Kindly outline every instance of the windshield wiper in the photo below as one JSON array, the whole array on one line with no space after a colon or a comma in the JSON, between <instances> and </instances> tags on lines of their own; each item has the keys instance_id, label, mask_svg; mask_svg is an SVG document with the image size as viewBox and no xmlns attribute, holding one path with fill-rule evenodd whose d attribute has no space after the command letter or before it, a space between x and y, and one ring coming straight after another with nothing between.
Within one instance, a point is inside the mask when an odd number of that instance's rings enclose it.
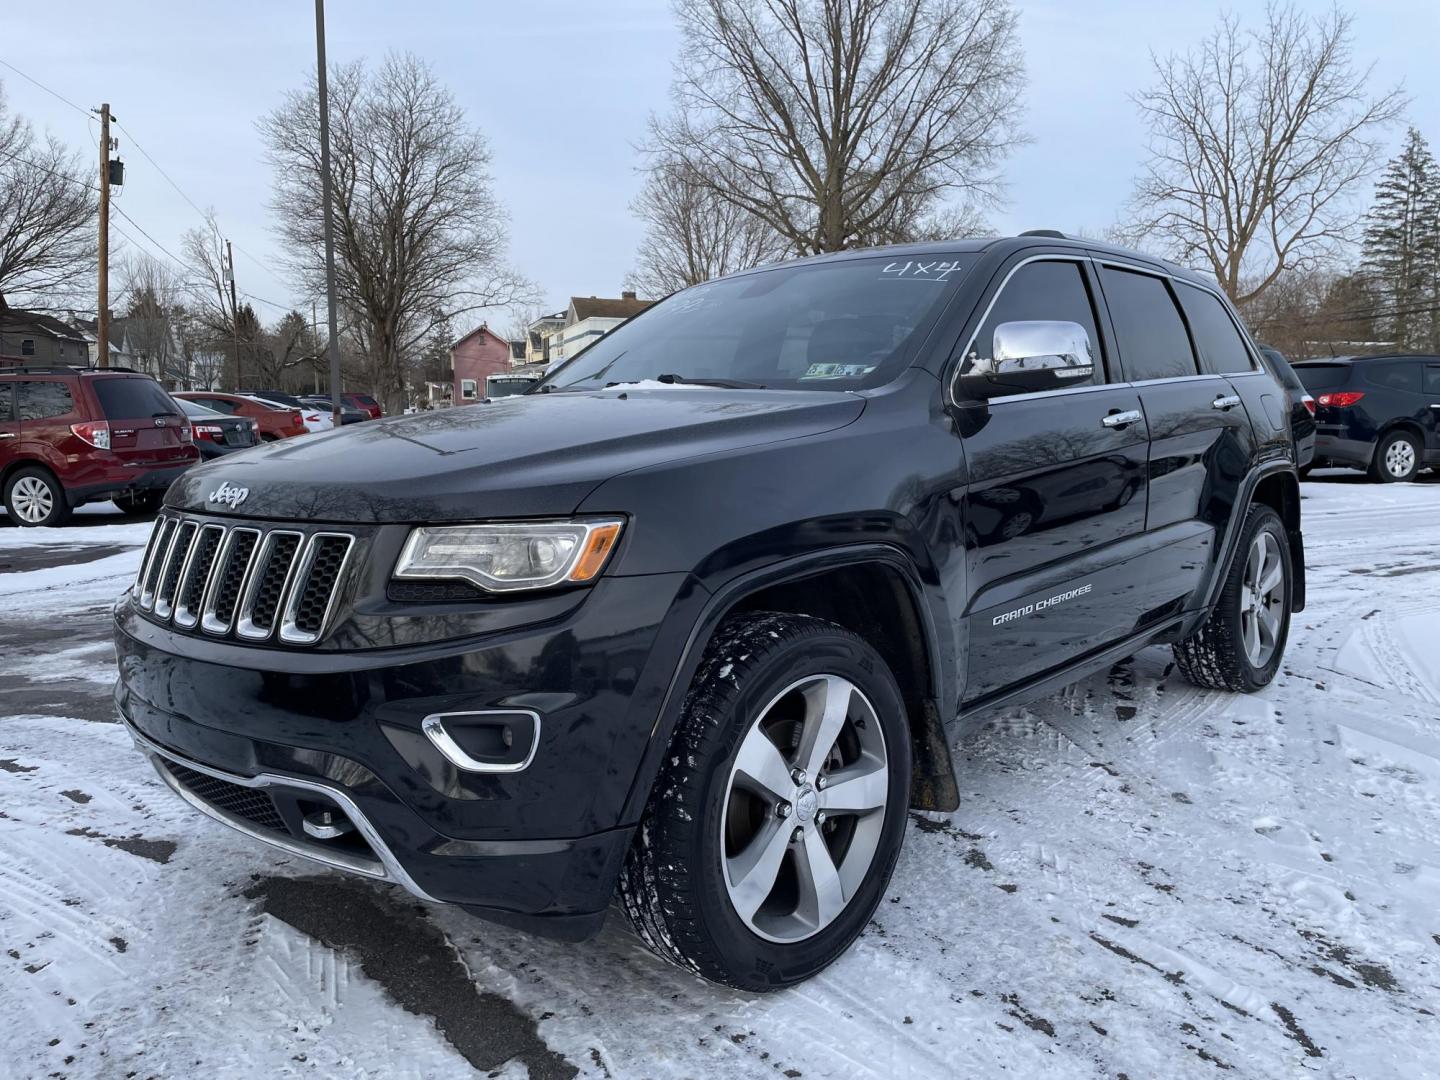
<instances>
[{"instance_id":1,"label":"windshield wiper","mask_svg":"<svg viewBox=\"0 0 1440 1080\"><path fill-rule=\"evenodd\" d=\"M676 384L695 385L731 389L766 389L764 384L742 380L711 378L691 378L671 373L666 373L655 376L656 381L669 384Z\"/></svg>"}]
</instances>

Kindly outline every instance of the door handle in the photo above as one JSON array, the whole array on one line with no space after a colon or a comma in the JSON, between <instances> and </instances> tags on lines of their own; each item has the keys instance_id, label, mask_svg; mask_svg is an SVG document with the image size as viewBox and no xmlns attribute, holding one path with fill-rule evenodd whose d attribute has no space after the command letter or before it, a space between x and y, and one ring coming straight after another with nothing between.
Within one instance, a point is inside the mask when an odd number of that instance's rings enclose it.
<instances>
[{"instance_id":1,"label":"door handle","mask_svg":"<svg viewBox=\"0 0 1440 1080\"><path fill-rule=\"evenodd\" d=\"M17 437L15 433L4 432L0 432L0 439L8 439Z\"/></svg>"},{"instance_id":2,"label":"door handle","mask_svg":"<svg viewBox=\"0 0 1440 1080\"><path fill-rule=\"evenodd\" d=\"M1236 395L1227 395L1218 397L1212 402L1212 408L1223 410L1227 410L1233 407L1241 404L1241 398Z\"/></svg>"},{"instance_id":3,"label":"door handle","mask_svg":"<svg viewBox=\"0 0 1440 1080\"><path fill-rule=\"evenodd\" d=\"M1125 410L1111 413L1101 418L1102 425L1108 428L1118 429L1140 421L1142 417L1140 410Z\"/></svg>"}]
</instances>

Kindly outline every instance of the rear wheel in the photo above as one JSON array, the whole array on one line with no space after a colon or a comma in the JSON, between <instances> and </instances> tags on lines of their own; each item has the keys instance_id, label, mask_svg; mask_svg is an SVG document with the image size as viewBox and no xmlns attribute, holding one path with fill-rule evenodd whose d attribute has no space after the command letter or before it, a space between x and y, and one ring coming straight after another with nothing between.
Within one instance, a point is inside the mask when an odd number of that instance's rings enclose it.
<instances>
[{"instance_id":1,"label":"rear wheel","mask_svg":"<svg viewBox=\"0 0 1440 1080\"><path fill-rule=\"evenodd\" d=\"M1279 669L1288 635L1292 593L1292 568L1288 537L1279 515L1270 506L1254 505L1247 514L1239 546L1211 616L1190 636L1172 647L1180 672L1190 681L1204 687L1252 693L1270 683Z\"/></svg>"},{"instance_id":2,"label":"rear wheel","mask_svg":"<svg viewBox=\"0 0 1440 1080\"><path fill-rule=\"evenodd\" d=\"M1419 440L1406 431L1391 431L1379 441L1369 469L1370 477L1379 482L1399 482L1413 479L1420 469L1422 452Z\"/></svg>"},{"instance_id":3,"label":"rear wheel","mask_svg":"<svg viewBox=\"0 0 1440 1080\"><path fill-rule=\"evenodd\" d=\"M48 469L33 466L23 468L12 474L5 487L4 500L9 516L19 525L29 527L54 527L62 524L70 517L71 509L62 486Z\"/></svg>"},{"instance_id":4,"label":"rear wheel","mask_svg":"<svg viewBox=\"0 0 1440 1080\"><path fill-rule=\"evenodd\" d=\"M127 493L116 497L113 501L114 505L123 513L128 516L147 516L156 513L163 503L164 491L144 491Z\"/></svg>"},{"instance_id":5,"label":"rear wheel","mask_svg":"<svg viewBox=\"0 0 1440 1080\"><path fill-rule=\"evenodd\" d=\"M713 981L757 992L778 989L809 978L839 957L865 927L887 885L903 840L910 771L909 731L899 690L885 663L868 643L843 628L810 617L755 613L730 619L717 632L687 697L672 745L621 876L620 897L629 920L651 950Z\"/></svg>"}]
</instances>

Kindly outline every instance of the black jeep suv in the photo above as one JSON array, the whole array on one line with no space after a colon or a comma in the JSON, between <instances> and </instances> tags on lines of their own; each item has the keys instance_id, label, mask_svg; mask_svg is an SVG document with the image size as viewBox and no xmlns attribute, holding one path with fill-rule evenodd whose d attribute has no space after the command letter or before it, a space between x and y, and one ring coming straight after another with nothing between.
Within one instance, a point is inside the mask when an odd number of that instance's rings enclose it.
<instances>
[{"instance_id":1,"label":"black jeep suv","mask_svg":"<svg viewBox=\"0 0 1440 1080\"><path fill-rule=\"evenodd\" d=\"M613 898L654 950L708 978L759 991L794 984L834 961L865 926L897 862L909 807L953 811L959 798L949 749L959 726L996 704L1055 689L1157 642L1172 643L1182 673L1204 686L1252 692L1274 677L1305 588L1298 485L1285 396L1225 299L1202 279L1129 251L1034 234L1015 238L848 252L738 274L676 293L577 354L524 395L287 441L194 470L171 489L134 586L115 607L119 713L166 783L195 808L273 845L505 923L577 939L598 929Z\"/></svg>"},{"instance_id":2,"label":"black jeep suv","mask_svg":"<svg viewBox=\"0 0 1440 1080\"><path fill-rule=\"evenodd\" d=\"M1362 357L1341 357L1297 363L1293 369L1317 403L1314 466L1332 465L1366 470L1373 481L1388 482L1411 480L1425 466L1440 465L1440 355L1386 355Z\"/></svg>"}]
</instances>

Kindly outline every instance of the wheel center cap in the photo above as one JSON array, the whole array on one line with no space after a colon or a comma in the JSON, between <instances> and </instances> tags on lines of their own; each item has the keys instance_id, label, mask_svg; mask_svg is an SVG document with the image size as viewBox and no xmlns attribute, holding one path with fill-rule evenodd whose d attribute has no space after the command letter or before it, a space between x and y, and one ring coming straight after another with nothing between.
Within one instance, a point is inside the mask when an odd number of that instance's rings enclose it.
<instances>
[{"instance_id":1,"label":"wheel center cap","mask_svg":"<svg viewBox=\"0 0 1440 1080\"><path fill-rule=\"evenodd\" d=\"M807 823L813 819L818 809L818 796L813 786L807 783L798 789L794 802L795 812L798 820L802 823Z\"/></svg>"}]
</instances>

